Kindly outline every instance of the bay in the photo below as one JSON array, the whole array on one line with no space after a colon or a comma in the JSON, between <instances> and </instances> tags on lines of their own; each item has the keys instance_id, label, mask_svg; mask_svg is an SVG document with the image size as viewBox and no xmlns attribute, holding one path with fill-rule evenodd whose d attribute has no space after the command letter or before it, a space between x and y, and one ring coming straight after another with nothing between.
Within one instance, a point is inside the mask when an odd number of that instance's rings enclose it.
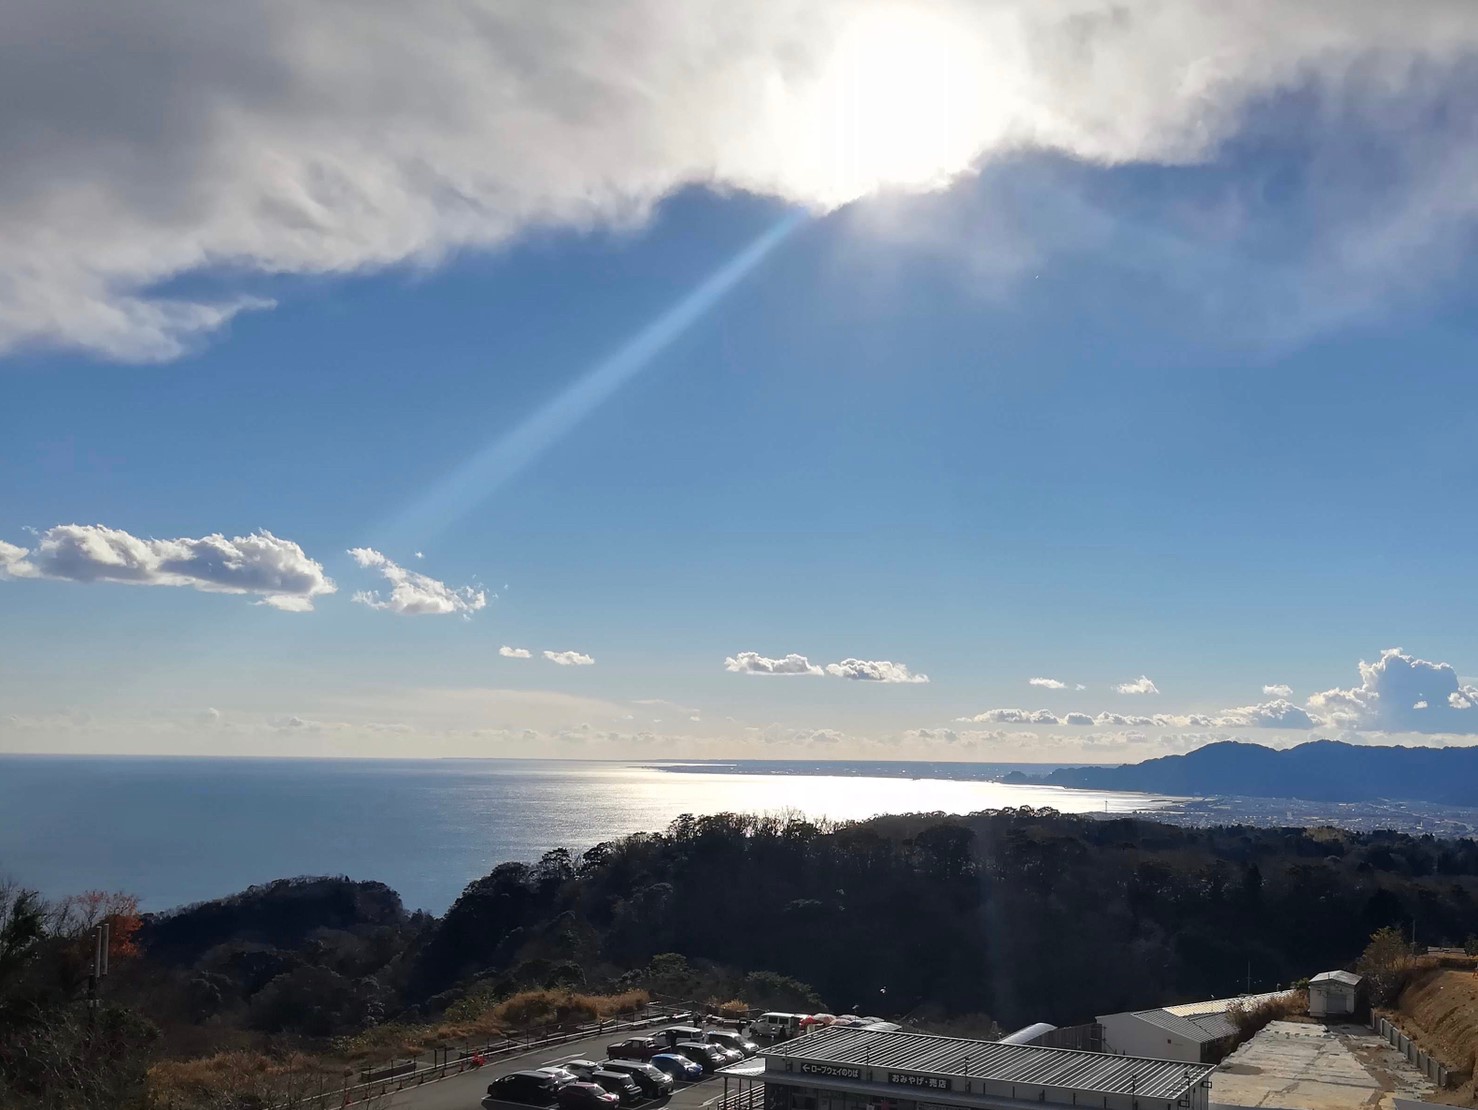
<instances>
[{"instance_id":1,"label":"bay","mask_svg":"<svg viewBox=\"0 0 1478 1110\"><path fill-rule=\"evenodd\" d=\"M139 897L143 909L156 911L220 896L272 879L301 875L338 875L383 881L400 892L407 906L442 913L467 883L505 860L533 860L554 846L577 850L633 832L660 832L679 814L795 811L842 820L909 812L965 813L1009 806L1051 806L1065 812L1129 812L1172 807L1174 799L990 782L1011 765L811 762L656 763L536 760L404 760L2 756L0 760L0 872L55 898L91 889L124 890Z\"/></svg>"}]
</instances>

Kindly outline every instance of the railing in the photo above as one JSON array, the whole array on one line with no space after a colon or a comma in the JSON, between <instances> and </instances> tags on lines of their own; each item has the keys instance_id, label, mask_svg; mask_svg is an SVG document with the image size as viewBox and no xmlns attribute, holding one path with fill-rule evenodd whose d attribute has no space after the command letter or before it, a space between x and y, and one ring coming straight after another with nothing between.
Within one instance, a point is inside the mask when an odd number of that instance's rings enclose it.
<instances>
[{"instance_id":1,"label":"railing","mask_svg":"<svg viewBox=\"0 0 1478 1110\"><path fill-rule=\"evenodd\" d=\"M480 1062L486 1062L540 1048L556 1046L606 1033L615 1033L688 1019L691 1015L648 1006L627 1020L615 1019L586 1024L558 1032L532 1031L474 1046L470 1044L433 1052L431 1064L421 1067L418 1056L382 1069L361 1071L361 1082L303 1095L286 1104L283 1110L332 1110L382 1098L394 1092L440 1080L481 1066Z\"/></svg>"}]
</instances>

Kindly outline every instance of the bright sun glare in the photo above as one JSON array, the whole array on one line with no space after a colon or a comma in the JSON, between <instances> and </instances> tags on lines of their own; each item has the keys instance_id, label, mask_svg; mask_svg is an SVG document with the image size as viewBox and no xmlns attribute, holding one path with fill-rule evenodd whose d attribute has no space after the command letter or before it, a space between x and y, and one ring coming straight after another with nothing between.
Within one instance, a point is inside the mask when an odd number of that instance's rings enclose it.
<instances>
[{"instance_id":1,"label":"bright sun glare","mask_svg":"<svg viewBox=\"0 0 1478 1110\"><path fill-rule=\"evenodd\" d=\"M983 61L970 37L941 16L916 7L879 6L862 13L843 31L835 54L822 79L818 118L828 191L835 202L844 202L887 187L924 188L940 185L969 167L980 146L984 111Z\"/></svg>"}]
</instances>

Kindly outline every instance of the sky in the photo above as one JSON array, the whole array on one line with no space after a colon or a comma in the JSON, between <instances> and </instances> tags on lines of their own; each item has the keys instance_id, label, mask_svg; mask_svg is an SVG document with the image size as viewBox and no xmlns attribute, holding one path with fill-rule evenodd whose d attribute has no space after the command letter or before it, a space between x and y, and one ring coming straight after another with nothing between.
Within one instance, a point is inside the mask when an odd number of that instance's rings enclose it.
<instances>
[{"instance_id":1,"label":"sky","mask_svg":"<svg viewBox=\"0 0 1478 1110\"><path fill-rule=\"evenodd\" d=\"M1478 229L1478 24L1468 3L848 0L644 0L556 5L471 0L435 5L245 2L209 12L169 0L101 12L76 0L18 0L0 55L0 752L613 758L797 758L1116 762L1184 752L1213 741L1465 744L1478 740L1478 604L1469 590L1478 528L1474 229Z\"/></svg>"}]
</instances>

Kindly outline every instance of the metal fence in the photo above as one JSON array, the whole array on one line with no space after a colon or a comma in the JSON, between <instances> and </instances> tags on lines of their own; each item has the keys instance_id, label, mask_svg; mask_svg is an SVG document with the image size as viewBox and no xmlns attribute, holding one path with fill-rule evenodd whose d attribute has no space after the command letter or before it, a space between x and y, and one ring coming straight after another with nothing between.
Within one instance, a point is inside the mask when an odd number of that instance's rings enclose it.
<instances>
[{"instance_id":1,"label":"metal fence","mask_svg":"<svg viewBox=\"0 0 1478 1110\"><path fill-rule=\"evenodd\" d=\"M525 1031L482 1044L466 1043L438 1049L419 1057L387 1062L386 1066L361 1069L360 1082L327 1088L320 1082L318 1092L302 1092L284 1105L283 1110L332 1110L380 1099L396 1091L436 1081L480 1067L484 1063L544 1047L551 1047L594 1036L644 1028L690 1018L690 1013L675 1013L665 1007L647 1006L627 1016L558 1030L542 1029Z\"/></svg>"}]
</instances>

